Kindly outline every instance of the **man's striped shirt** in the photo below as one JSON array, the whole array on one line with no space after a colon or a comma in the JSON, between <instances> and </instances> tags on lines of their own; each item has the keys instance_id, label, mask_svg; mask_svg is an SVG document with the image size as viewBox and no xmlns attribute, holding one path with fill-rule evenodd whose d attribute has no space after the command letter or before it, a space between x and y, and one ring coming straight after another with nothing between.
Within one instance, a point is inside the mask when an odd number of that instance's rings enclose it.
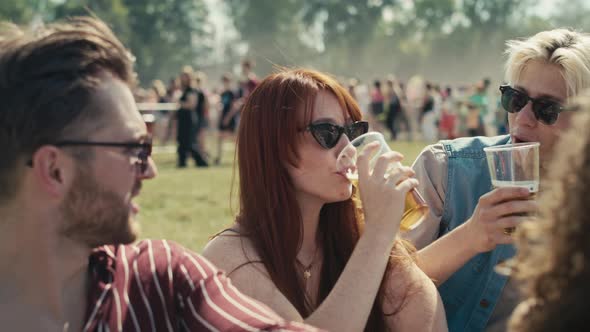
<instances>
[{"instance_id":1,"label":"man's striped shirt","mask_svg":"<svg viewBox=\"0 0 590 332\"><path fill-rule=\"evenodd\" d=\"M232 284L225 274L204 258L174 243L163 240L145 240L133 245L103 246L94 250L89 260L90 288L84 331L274 331L318 331L302 323L286 322L266 306L240 293Z\"/></svg>"}]
</instances>

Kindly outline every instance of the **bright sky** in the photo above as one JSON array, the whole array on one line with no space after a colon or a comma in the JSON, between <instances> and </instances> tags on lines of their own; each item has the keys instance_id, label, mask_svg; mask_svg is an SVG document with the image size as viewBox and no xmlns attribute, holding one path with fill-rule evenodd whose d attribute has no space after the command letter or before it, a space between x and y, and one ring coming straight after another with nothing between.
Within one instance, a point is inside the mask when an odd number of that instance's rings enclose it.
<instances>
[{"instance_id":1,"label":"bright sky","mask_svg":"<svg viewBox=\"0 0 590 332\"><path fill-rule=\"evenodd\" d=\"M214 48L215 57L222 56L224 41L228 39L234 38L237 34L231 20L224 11L225 4L223 0L204 0L209 10L209 20L214 26L216 32L215 35L215 50Z\"/></svg>"},{"instance_id":2,"label":"bright sky","mask_svg":"<svg viewBox=\"0 0 590 332\"><path fill-rule=\"evenodd\" d=\"M557 2L556 0L539 0L537 5L536 7L538 10L538 15L543 17L547 17L552 11L555 6L556 6Z\"/></svg>"}]
</instances>

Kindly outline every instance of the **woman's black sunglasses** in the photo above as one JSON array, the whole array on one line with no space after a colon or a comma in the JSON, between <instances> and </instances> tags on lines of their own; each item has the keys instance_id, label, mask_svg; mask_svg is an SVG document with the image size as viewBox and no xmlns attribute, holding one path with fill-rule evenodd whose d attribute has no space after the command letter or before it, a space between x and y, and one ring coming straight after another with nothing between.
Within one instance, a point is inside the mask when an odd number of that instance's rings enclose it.
<instances>
[{"instance_id":1,"label":"woman's black sunglasses","mask_svg":"<svg viewBox=\"0 0 590 332\"><path fill-rule=\"evenodd\" d=\"M532 103L532 109L536 119L546 125L553 125L557 120L559 115L564 109L563 105L557 102L547 98L531 98L526 93L513 88L508 85L503 85L499 87L502 94L501 99L502 106L508 113L517 113L521 111L530 100Z\"/></svg>"},{"instance_id":2,"label":"woman's black sunglasses","mask_svg":"<svg viewBox=\"0 0 590 332\"><path fill-rule=\"evenodd\" d=\"M309 125L306 130L310 131L318 143L323 147L327 149L333 148L338 142L342 134L346 134L349 140L353 140L359 136L368 132L368 122L364 121L358 121L349 125L341 126L330 123L317 123Z\"/></svg>"}]
</instances>

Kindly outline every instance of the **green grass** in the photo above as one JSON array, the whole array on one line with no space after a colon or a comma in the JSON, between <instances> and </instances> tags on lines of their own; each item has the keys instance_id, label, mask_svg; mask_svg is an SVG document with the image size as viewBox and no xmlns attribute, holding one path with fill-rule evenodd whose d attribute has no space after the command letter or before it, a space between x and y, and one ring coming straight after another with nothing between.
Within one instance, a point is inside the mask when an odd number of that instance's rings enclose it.
<instances>
[{"instance_id":1,"label":"green grass","mask_svg":"<svg viewBox=\"0 0 590 332\"><path fill-rule=\"evenodd\" d=\"M144 182L142 191L138 201L141 207L139 218L142 232L141 238L164 238L178 242L191 249L200 252L210 236L232 223L235 214L230 207L230 195L232 182L233 162L234 157L233 144L228 142L224 146L224 159L222 165L204 169L191 166L184 169L175 168L176 158L173 148L163 152L155 153L154 158L160 174L154 179ZM391 148L406 155L404 164L410 165L426 143L420 142L400 142L390 142ZM238 202L234 192L234 198L231 202L233 209L237 211ZM212 145L208 151L215 151ZM212 137L208 143L214 144Z\"/></svg>"}]
</instances>

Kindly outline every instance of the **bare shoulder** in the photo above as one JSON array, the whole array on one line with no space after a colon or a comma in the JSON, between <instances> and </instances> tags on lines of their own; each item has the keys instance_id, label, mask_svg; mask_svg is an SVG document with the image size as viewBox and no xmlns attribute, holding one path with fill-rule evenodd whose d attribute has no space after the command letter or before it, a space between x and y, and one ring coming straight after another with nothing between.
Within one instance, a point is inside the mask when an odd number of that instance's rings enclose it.
<instances>
[{"instance_id":1,"label":"bare shoulder","mask_svg":"<svg viewBox=\"0 0 590 332\"><path fill-rule=\"evenodd\" d=\"M249 295L257 294L269 286L274 286L254 247L249 239L243 236L228 232L223 232L208 243L204 249L202 255L218 267L225 271L240 290Z\"/></svg>"},{"instance_id":2,"label":"bare shoulder","mask_svg":"<svg viewBox=\"0 0 590 332\"><path fill-rule=\"evenodd\" d=\"M435 285L417 265L412 262L404 262L397 265L388 276L386 294L383 307L385 312L397 312L396 314L387 317L387 323L396 330L443 331L448 331L442 300Z\"/></svg>"},{"instance_id":3,"label":"bare shoulder","mask_svg":"<svg viewBox=\"0 0 590 332\"><path fill-rule=\"evenodd\" d=\"M301 316L294 307L276 286L275 286L254 247L248 238L227 232L230 234L222 233L207 244L202 254L217 266L227 272L233 284L243 293L267 305L285 319L296 321L303 321Z\"/></svg>"},{"instance_id":4,"label":"bare shoulder","mask_svg":"<svg viewBox=\"0 0 590 332\"><path fill-rule=\"evenodd\" d=\"M210 241L205 247L202 253L202 255L211 261L217 266L230 274L241 266L250 263L255 264L260 261L259 257L249 239L243 236L227 231L221 233Z\"/></svg>"}]
</instances>

